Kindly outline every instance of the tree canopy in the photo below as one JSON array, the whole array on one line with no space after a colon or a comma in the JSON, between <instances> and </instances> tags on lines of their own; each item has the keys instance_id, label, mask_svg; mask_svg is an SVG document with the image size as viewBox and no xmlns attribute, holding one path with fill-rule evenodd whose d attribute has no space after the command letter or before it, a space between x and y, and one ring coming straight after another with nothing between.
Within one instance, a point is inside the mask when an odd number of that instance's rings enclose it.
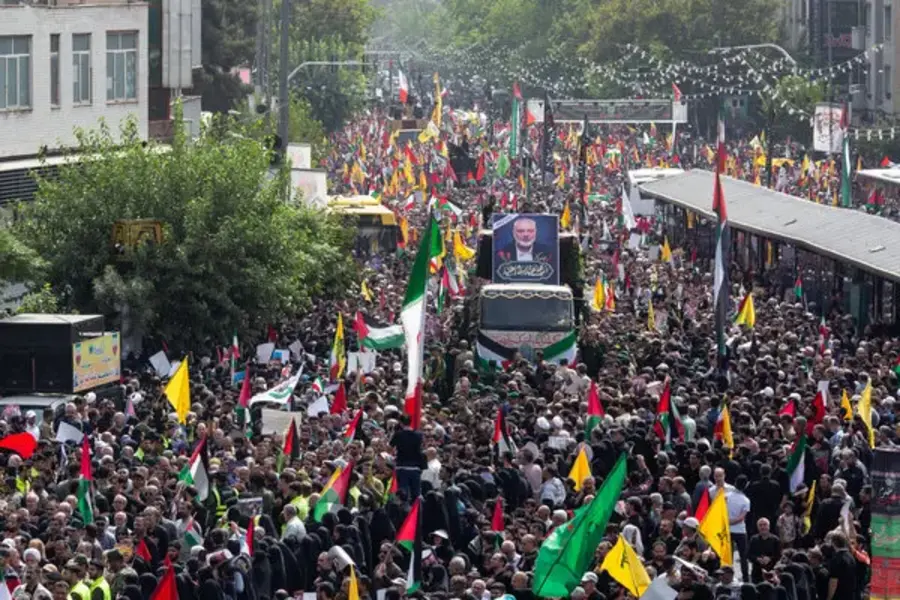
<instances>
[{"instance_id":1,"label":"tree canopy","mask_svg":"<svg viewBox=\"0 0 900 600\"><path fill-rule=\"evenodd\" d=\"M40 179L35 202L23 209L24 217L15 230L20 239L26 239L47 263L47 279L65 311L100 312L110 316L127 337L157 332L181 350L213 343L225 343L234 331L261 333L268 324L309 305L312 296L327 295L331 289L343 289L356 272L349 255L353 236L325 214L283 202L285 174L269 175L270 154L251 132L243 132L236 123L214 129L223 135L206 134L194 142L186 140L179 120L171 149L140 143L134 123L127 124L118 140L106 127L78 134L78 154L95 158L61 167L58 179ZM150 219L162 222L163 238L161 244L145 244L132 248L118 248L110 241L114 222L121 219Z\"/></svg>"}]
</instances>

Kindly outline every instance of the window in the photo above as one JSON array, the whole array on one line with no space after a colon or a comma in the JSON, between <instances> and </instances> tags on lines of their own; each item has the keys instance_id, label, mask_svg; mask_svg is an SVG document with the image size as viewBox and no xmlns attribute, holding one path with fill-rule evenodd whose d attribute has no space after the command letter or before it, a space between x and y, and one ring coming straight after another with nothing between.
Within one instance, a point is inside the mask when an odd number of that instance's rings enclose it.
<instances>
[{"instance_id":1,"label":"window","mask_svg":"<svg viewBox=\"0 0 900 600\"><path fill-rule=\"evenodd\" d=\"M91 83L90 34L73 34L72 39L73 71L73 104L90 104L92 96L91 91Z\"/></svg>"},{"instance_id":2,"label":"window","mask_svg":"<svg viewBox=\"0 0 900 600\"><path fill-rule=\"evenodd\" d=\"M892 80L891 65L884 65L883 70L884 92L886 98L891 99L893 90L892 87Z\"/></svg>"},{"instance_id":3,"label":"window","mask_svg":"<svg viewBox=\"0 0 900 600\"><path fill-rule=\"evenodd\" d=\"M884 41L891 41L892 37L892 11L891 6L884 6Z\"/></svg>"},{"instance_id":4,"label":"window","mask_svg":"<svg viewBox=\"0 0 900 600\"><path fill-rule=\"evenodd\" d=\"M59 87L60 83L59 60L59 52L60 34L51 34L50 39L50 102L52 106L59 106L60 102Z\"/></svg>"},{"instance_id":5,"label":"window","mask_svg":"<svg viewBox=\"0 0 900 600\"><path fill-rule=\"evenodd\" d=\"M0 36L0 109L10 109L29 108L31 104L30 94L31 88L31 36Z\"/></svg>"},{"instance_id":6,"label":"window","mask_svg":"<svg viewBox=\"0 0 900 600\"><path fill-rule=\"evenodd\" d=\"M137 32L118 32L107 34L107 101L120 101L135 100L137 96L136 84L137 80Z\"/></svg>"}]
</instances>

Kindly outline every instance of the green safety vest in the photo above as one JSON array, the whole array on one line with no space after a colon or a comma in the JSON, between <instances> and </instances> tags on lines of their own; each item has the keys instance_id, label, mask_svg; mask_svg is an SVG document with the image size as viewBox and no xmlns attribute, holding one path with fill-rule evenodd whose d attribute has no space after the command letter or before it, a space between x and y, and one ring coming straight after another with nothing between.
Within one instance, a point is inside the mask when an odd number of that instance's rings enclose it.
<instances>
[{"instance_id":1,"label":"green safety vest","mask_svg":"<svg viewBox=\"0 0 900 600\"><path fill-rule=\"evenodd\" d=\"M104 600L112 600L111 588L105 578L101 575L100 577L93 581L89 589L92 598L93 594L93 591L98 588L102 590L104 598Z\"/></svg>"}]
</instances>

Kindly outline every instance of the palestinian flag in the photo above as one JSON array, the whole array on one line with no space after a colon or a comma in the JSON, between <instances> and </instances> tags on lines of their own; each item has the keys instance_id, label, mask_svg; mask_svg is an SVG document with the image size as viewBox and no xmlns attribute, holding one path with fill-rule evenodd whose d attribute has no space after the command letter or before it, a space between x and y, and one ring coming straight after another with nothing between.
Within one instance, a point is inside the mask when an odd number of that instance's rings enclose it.
<instances>
[{"instance_id":1,"label":"palestinian flag","mask_svg":"<svg viewBox=\"0 0 900 600\"><path fill-rule=\"evenodd\" d=\"M491 530L495 532L500 533L505 530L505 526L503 506L503 500L501 496L498 496L495 502L494 507L491 524Z\"/></svg>"},{"instance_id":2,"label":"palestinian flag","mask_svg":"<svg viewBox=\"0 0 900 600\"><path fill-rule=\"evenodd\" d=\"M150 596L150 600L178 600L179 596L175 572L175 567L167 557L165 561L166 570L155 589Z\"/></svg>"},{"instance_id":3,"label":"palestinian flag","mask_svg":"<svg viewBox=\"0 0 900 600\"><path fill-rule=\"evenodd\" d=\"M341 414L348 408L347 401L346 388L342 381L338 386L335 396L330 408L329 414Z\"/></svg>"},{"instance_id":4,"label":"palestinian flag","mask_svg":"<svg viewBox=\"0 0 900 600\"><path fill-rule=\"evenodd\" d=\"M152 556L146 543L144 539L141 539L136 549L135 548L135 553L138 557L142 558L145 562L150 563L152 559Z\"/></svg>"},{"instance_id":5,"label":"palestinian flag","mask_svg":"<svg viewBox=\"0 0 900 600\"><path fill-rule=\"evenodd\" d=\"M787 470L789 477L789 485L790 493L794 494L799 488L803 486L805 479L805 456L807 444L807 437L805 433L795 442L788 459Z\"/></svg>"},{"instance_id":6,"label":"palestinian flag","mask_svg":"<svg viewBox=\"0 0 900 600\"><path fill-rule=\"evenodd\" d=\"M90 451L88 436L85 435L82 440L82 445L80 475L77 491L77 507L82 519L83 524L87 525L94 522L93 513L92 490L91 488L93 479L92 474Z\"/></svg>"},{"instance_id":7,"label":"palestinian flag","mask_svg":"<svg viewBox=\"0 0 900 600\"><path fill-rule=\"evenodd\" d=\"M818 389L814 398L813 403L814 415L807 421L807 435L811 436L815 425L822 424L827 413L825 398L826 389Z\"/></svg>"},{"instance_id":8,"label":"palestinian flag","mask_svg":"<svg viewBox=\"0 0 900 600\"><path fill-rule=\"evenodd\" d=\"M295 459L300 457L299 438L295 419L292 418L290 425L285 435L284 443L280 454L277 460L277 471L280 475L283 469L285 460Z\"/></svg>"},{"instance_id":9,"label":"palestinian flag","mask_svg":"<svg viewBox=\"0 0 900 600\"><path fill-rule=\"evenodd\" d=\"M250 381L251 379L249 365L248 363L245 368L245 375L243 379L239 395L238 404L241 409L248 409L250 400L252 396Z\"/></svg>"},{"instance_id":10,"label":"palestinian flag","mask_svg":"<svg viewBox=\"0 0 900 600\"><path fill-rule=\"evenodd\" d=\"M500 460L507 453L516 454L517 448L509 433L502 407L498 409L492 441L493 447L495 451L497 459Z\"/></svg>"},{"instance_id":11,"label":"palestinian flag","mask_svg":"<svg viewBox=\"0 0 900 600\"><path fill-rule=\"evenodd\" d=\"M398 486L396 474L396 470L393 470L390 478L385 487L385 490L383 498L383 504L387 504L390 499L395 496L398 490Z\"/></svg>"},{"instance_id":12,"label":"palestinian flag","mask_svg":"<svg viewBox=\"0 0 900 600\"><path fill-rule=\"evenodd\" d=\"M325 514L329 513L343 505L350 487L350 480L354 465L352 462L344 468L337 470L321 494L314 508L314 520L320 523Z\"/></svg>"},{"instance_id":13,"label":"palestinian flag","mask_svg":"<svg viewBox=\"0 0 900 600\"><path fill-rule=\"evenodd\" d=\"M255 517L251 516L248 525L246 532L245 540L245 544L247 549L247 554L252 557L254 548L255 521Z\"/></svg>"},{"instance_id":14,"label":"palestinian flag","mask_svg":"<svg viewBox=\"0 0 900 600\"><path fill-rule=\"evenodd\" d=\"M348 444L352 442L355 438L357 430L361 421L364 409L360 408L352 420L348 425L343 435L343 441Z\"/></svg>"},{"instance_id":15,"label":"palestinian flag","mask_svg":"<svg viewBox=\"0 0 900 600\"><path fill-rule=\"evenodd\" d=\"M420 589L423 580L422 573L422 551L423 547L422 534L422 521L421 498L417 498L397 534L396 542L410 552L410 561L406 581L406 594L410 595Z\"/></svg>"},{"instance_id":16,"label":"palestinian flag","mask_svg":"<svg viewBox=\"0 0 900 600\"><path fill-rule=\"evenodd\" d=\"M588 394L587 417L585 425L585 439L589 441L592 430L600 424L602 417L606 414L601 402L595 380L591 380L591 384Z\"/></svg>"},{"instance_id":17,"label":"palestinian flag","mask_svg":"<svg viewBox=\"0 0 900 600\"><path fill-rule=\"evenodd\" d=\"M819 351L820 355L824 355L826 348L826 344L830 335L830 331L827 325L824 314L822 314L820 319L819 332ZM896 373L897 368L896 364L894 368Z\"/></svg>"},{"instance_id":18,"label":"palestinian flag","mask_svg":"<svg viewBox=\"0 0 900 600\"><path fill-rule=\"evenodd\" d=\"M794 288L794 295L798 300L802 301L804 294L802 280L801 275L800 277L799 273L795 281Z\"/></svg>"},{"instance_id":19,"label":"palestinian flag","mask_svg":"<svg viewBox=\"0 0 900 600\"><path fill-rule=\"evenodd\" d=\"M713 303L714 301L715 328L717 340L717 354L719 361L719 369L724 371L727 354L725 331L725 325L729 308L729 289L730 285L728 275L730 240L729 230L727 222L727 208L721 181L721 175L724 168L724 135L725 129L723 116L720 112L718 127L718 136L719 158L715 175L714 194L712 207L717 216Z\"/></svg>"},{"instance_id":20,"label":"palestinian flag","mask_svg":"<svg viewBox=\"0 0 900 600\"><path fill-rule=\"evenodd\" d=\"M37 441L34 436L27 432L23 432L5 436L0 441L0 449L8 450L17 454L26 460L32 457L37 447Z\"/></svg>"},{"instance_id":21,"label":"palestinian flag","mask_svg":"<svg viewBox=\"0 0 900 600\"><path fill-rule=\"evenodd\" d=\"M429 276L429 262L440 254L437 250L441 249L443 245L437 221L432 217L429 226L425 231L417 254L411 272L401 314L401 321L406 339L407 353L407 385L405 401L406 413L410 416L412 428L419 429L421 420L422 386L422 375L424 359L424 342L427 288Z\"/></svg>"},{"instance_id":22,"label":"palestinian flag","mask_svg":"<svg viewBox=\"0 0 900 600\"><path fill-rule=\"evenodd\" d=\"M784 416L788 416L792 418L792 419L796 417L797 411L796 401L792 398L790 398L785 406L779 411L778 416L780 417Z\"/></svg>"},{"instance_id":23,"label":"palestinian flag","mask_svg":"<svg viewBox=\"0 0 900 600\"><path fill-rule=\"evenodd\" d=\"M207 444L207 438L205 435L194 450L188 463L179 474L179 480L195 487L198 493L198 499L202 502L208 498L210 489L208 473L209 463Z\"/></svg>"},{"instance_id":24,"label":"palestinian flag","mask_svg":"<svg viewBox=\"0 0 900 600\"><path fill-rule=\"evenodd\" d=\"M385 326L381 326L377 325L360 312L356 312L356 317L354 321L353 328L357 334L360 348L379 350L398 349L403 347L405 341L403 327L399 325ZM381 299L382 304L384 304L384 297L382 294Z\"/></svg>"},{"instance_id":25,"label":"palestinian flag","mask_svg":"<svg viewBox=\"0 0 900 600\"><path fill-rule=\"evenodd\" d=\"M708 487L702 490L696 507L694 508L693 515L701 523L709 508L711 502L710 498L709 489Z\"/></svg>"},{"instance_id":26,"label":"palestinian flag","mask_svg":"<svg viewBox=\"0 0 900 600\"><path fill-rule=\"evenodd\" d=\"M671 398L670 383L669 379L666 380L663 392L658 403L656 418L654 425L654 430L657 436L664 442L666 447L670 447L675 439L683 441L685 432L680 415L674 402Z\"/></svg>"},{"instance_id":27,"label":"palestinian flag","mask_svg":"<svg viewBox=\"0 0 900 600\"><path fill-rule=\"evenodd\" d=\"M332 381L336 381L340 379L343 373L346 362L346 355L344 341L344 335L342 315L338 313L335 333L331 352L330 363L330 377Z\"/></svg>"},{"instance_id":28,"label":"palestinian flag","mask_svg":"<svg viewBox=\"0 0 900 600\"><path fill-rule=\"evenodd\" d=\"M893 366L893 372L899 376L900 376L900 355L898 355Z\"/></svg>"},{"instance_id":29,"label":"palestinian flag","mask_svg":"<svg viewBox=\"0 0 900 600\"><path fill-rule=\"evenodd\" d=\"M188 549L192 548L193 546L202 545L203 541L203 537L199 526L193 518L193 516L186 521L184 528L184 542Z\"/></svg>"}]
</instances>

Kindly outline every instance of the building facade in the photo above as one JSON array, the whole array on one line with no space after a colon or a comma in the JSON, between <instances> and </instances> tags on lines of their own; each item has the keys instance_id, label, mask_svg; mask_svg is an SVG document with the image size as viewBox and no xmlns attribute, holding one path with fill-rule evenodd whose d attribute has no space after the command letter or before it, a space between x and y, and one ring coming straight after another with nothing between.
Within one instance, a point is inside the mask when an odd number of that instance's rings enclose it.
<instances>
[{"instance_id":1,"label":"building facade","mask_svg":"<svg viewBox=\"0 0 900 600\"><path fill-rule=\"evenodd\" d=\"M43 151L52 151L76 145L75 128L94 129L102 118L114 132L125 118L132 117L136 120L140 137L146 137L148 125L148 12L146 3L123 0L87 0L83 4L73 0L51 0L47 3L0 1L0 160L33 157Z\"/></svg>"}]
</instances>

